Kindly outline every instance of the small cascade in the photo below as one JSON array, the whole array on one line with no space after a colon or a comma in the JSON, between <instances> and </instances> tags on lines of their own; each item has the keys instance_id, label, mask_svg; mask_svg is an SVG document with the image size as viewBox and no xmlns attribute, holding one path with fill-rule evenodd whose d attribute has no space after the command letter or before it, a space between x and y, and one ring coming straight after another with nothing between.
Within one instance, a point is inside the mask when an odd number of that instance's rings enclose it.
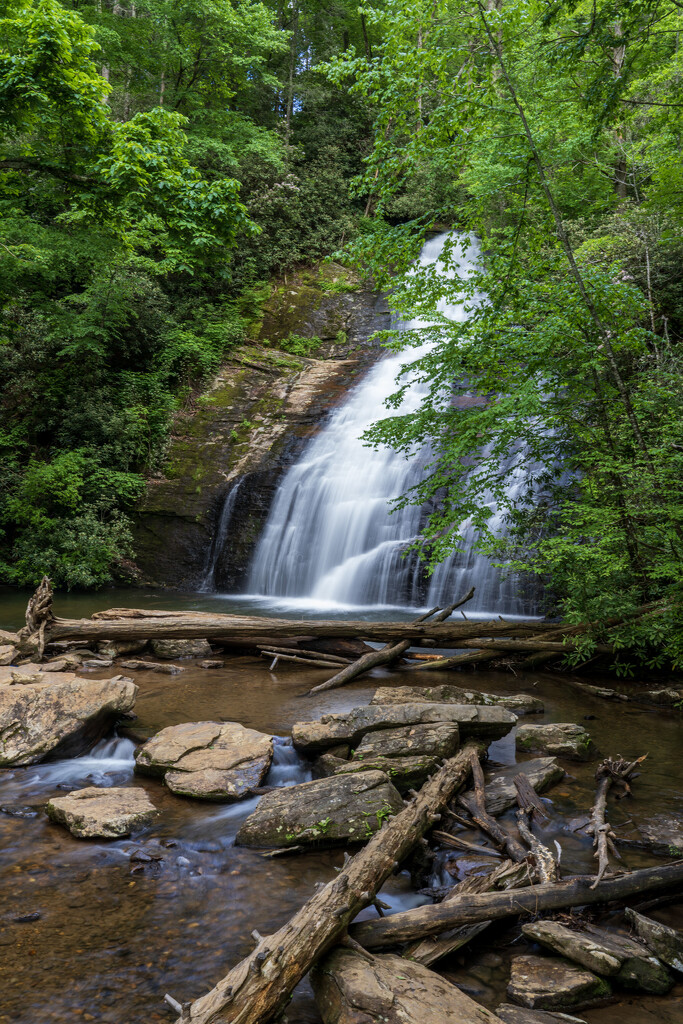
<instances>
[{"instance_id":1,"label":"small cascade","mask_svg":"<svg viewBox=\"0 0 683 1024\"><path fill-rule=\"evenodd\" d=\"M239 492L244 478L239 478L231 486L225 496L216 528L209 551L204 570L202 581L199 588L200 592L211 592L215 590L215 578L217 562L227 538L228 530Z\"/></svg>"}]
</instances>

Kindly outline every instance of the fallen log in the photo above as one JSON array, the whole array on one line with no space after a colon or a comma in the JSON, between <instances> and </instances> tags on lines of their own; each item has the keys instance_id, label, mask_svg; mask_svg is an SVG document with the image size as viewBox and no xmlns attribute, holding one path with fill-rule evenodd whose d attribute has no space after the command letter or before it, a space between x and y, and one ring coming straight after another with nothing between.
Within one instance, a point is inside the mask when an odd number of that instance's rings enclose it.
<instances>
[{"instance_id":1,"label":"fallen log","mask_svg":"<svg viewBox=\"0 0 683 1024\"><path fill-rule=\"evenodd\" d=\"M353 925L350 930L351 936L368 950L403 944L454 928L483 921L527 914L536 915L540 912L624 900L633 896L674 887L683 892L683 858L671 864L639 870L602 880L596 886L594 876L581 876L554 883L545 883L514 891L467 895L437 904L423 906L378 920Z\"/></svg>"},{"instance_id":2,"label":"fallen log","mask_svg":"<svg viewBox=\"0 0 683 1024\"><path fill-rule=\"evenodd\" d=\"M526 859L528 854L526 849L516 839L503 829L492 815L486 809L485 781L482 769L478 759L472 758L472 771L474 790L474 794L471 798L459 797L458 803L467 810L475 823L483 832L491 838L498 848L505 850L509 858L515 862L520 862Z\"/></svg>"},{"instance_id":3,"label":"fallen log","mask_svg":"<svg viewBox=\"0 0 683 1024\"><path fill-rule=\"evenodd\" d=\"M427 781L415 798L383 827L345 866L336 878L325 885L282 927L273 935L260 938L254 951L235 967L206 995L192 1002L189 1014L181 1020L201 1024L217 1024L229 1021L233 1024L265 1024L284 1009L294 988L318 958L332 947L344 934L351 920L365 907L372 903L379 888L433 823L448 801L467 779L471 769L471 757L484 749L476 743L468 743Z\"/></svg>"},{"instance_id":4,"label":"fallen log","mask_svg":"<svg viewBox=\"0 0 683 1024\"><path fill-rule=\"evenodd\" d=\"M609 861L610 853L615 859L622 860L614 843L615 837L610 825L606 820L606 805L607 795L612 785L620 785L630 792L628 782L632 777L635 770L645 759L646 754L630 763L619 758L615 760L607 758L599 766L596 772L597 787L595 803L592 812L592 822L586 830L588 834L593 835L594 855L598 860L598 870L595 882L596 887L610 866Z\"/></svg>"},{"instance_id":5,"label":"fallen log","mask_svg":"<svg viewBox=\"0 0 683 1024\"><path fill-rule=\"evenodd\" d=\"M392 662L403 655L412 644L412 639L404 639L395 645L388 644L382 649L365 654L354 663L346 667L325 682L314 687L308 692L307 696L342 686L375 667ZM416 619L411 625L416 625L425 621L438 612L433 621L437 623L445 621L454 610L471 599L476 591L473 586L468 593L461 599L445 609L433 609Z\"/></svg>"},{"instance_id":6,"label":"fallen log","mask_svg":"<svg viewBox=\"0 0 683 1024\"><path fill-rule=\"evenodd\" d=\"M291 647L276 646L270 645L258 645L259 653L271 656L280 655L285 655L289 657L294 657L301 661L305 661L310 658L319 660L323 659L330 663L341 665L351 664L352 659L328 653L291 646Z\"/></svg>"},{"instance_id":7,"label":"fallen log","mask_svg":"<svg viewBox=\"0 0 683 1024\"><path fill-rule=\"evenodd\" d=\"M175 639L217 639L229 638L270 642L286 639L298 640L303 637L360 639L377 642L401 641L409 637L416 646L426 641L433 646L456 647L461 640L474 638L483 633L489 636L520 637L537 631L543 624L499 621L484 624L467 621L426 622L422 623L376 622L365 620L300 620L189 612L177 613L145 612L134 615L73 620L58 617L45 626L45 642L64 640L89 641ZM23 630L20 635L25 640L27 631Z\"/></svg>"},{"instance_id":8,"label":"fallen log","mask_svg":"<svg viewBox=\"0 0 683 1024\"><path fill-rule=\"evenodd\" d=\"M484 920L474 924L466 925L440 935L430 937L412 944L404 950L403 956L427 966L452 953L473 939L490 925L491 920ZM454 886L449 894L445 896L445 901L451 901L463 895L494 891L497 887L497 883L507 875L512 865L512 861L506 860L486 875L470 875L459 884ZM529 884L531 878L520 880L520 884Z\"/></svg>"}]
</instances>

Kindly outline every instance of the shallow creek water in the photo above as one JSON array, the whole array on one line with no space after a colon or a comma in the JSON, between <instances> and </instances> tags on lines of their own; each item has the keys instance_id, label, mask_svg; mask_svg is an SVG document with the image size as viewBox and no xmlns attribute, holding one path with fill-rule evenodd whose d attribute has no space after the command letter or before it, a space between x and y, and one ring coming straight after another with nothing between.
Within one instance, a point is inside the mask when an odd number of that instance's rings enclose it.
<instances>
[{"instance_id":1,"label":"shallow creek water","mask_svg":"<svg viewBox=\"0 0 683 1024\"><path fill-rule=\"evenodd\" d=\"M233 805L208 805L174 797L156 780L133 776L133 742L113 737L82 758L0 772L0 1023L44 1024L77 1020L134 1024L175 1019L163 1000L165 991L182 1001L202 994L253 947L252 929L265 934L281 925L343 861L342 850L323 850L276 859L232 845L238 826L256 805L256 798ZM364 682L308 700L299 697L326 673L281 663L272 674L265 660L227 655L223 669L204 670L189 661L176 677L132 672L140 689L135 727L146 733L180 722L214 719L232 720L280 736L268 784L289 785L311 777L287 740L293 722L369 702L376 685L407 681L405 675L379 670ZM544 699L547 712L532 721L584 721L602 753L632 757L649 751L648 761L629 798L610 807L612 824L641 823L661 815L683 819L683 719L672 712L609 704L565 687L562 677L536 673L520 675L480 672L472 675L430 673L428 683L452 682L496 693L528 692ZM142 785L161 812L158 822L137 838L108 843L79 841L46 819L41 807L52 794L91 784ZM510 955L529 950L520 940L510 947L511 929L501 926L482 934L465 963L456 955L440 965L444 974L492 1009L504 996ZM586 814L592 805L594 764L564 763L568 776L549 793L551 822L544 835L561 843L564 873L591 871L590 842L565 831L567 820ZM666 997L647 999L627 995L612 1005L580 1014L591 1024L683 1024L683 985ZM406 872L386 883L381 898L399 910L426 901L412 890ZM288 1010L290 1024L318 1024L319 1019L308 983L300 985ZM489 757L502 764L515 762L514 735L492 744ZM664 905L651 915L683 928L683 909ZM449 868L458 876L477 865L469 854L453 855ZM623 856L628 868L654 863L649 855L630 851ZM0 627L18 626L14 598L1 617ZM99 608L123 603L120 592L98 602ZM77 612L60 602L58 614L85 614L85 608ZM139 862L138 850L154 859Z\"/></svg>"}]
</instances>

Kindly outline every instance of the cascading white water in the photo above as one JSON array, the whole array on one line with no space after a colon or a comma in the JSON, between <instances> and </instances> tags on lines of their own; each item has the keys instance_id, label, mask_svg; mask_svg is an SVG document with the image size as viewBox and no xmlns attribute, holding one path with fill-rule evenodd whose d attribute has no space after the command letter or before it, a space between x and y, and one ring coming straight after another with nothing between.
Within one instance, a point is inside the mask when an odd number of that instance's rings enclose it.
<instances>
[{"instance_id":1,"label":"cascading white water","mask_svg":"<svg viewBox=\"0 0 683 1024\"><path fill-rule=\"evenodd\" d=\"M385 414L384 402L396 389L396 378L407 357L400 353L385 357L370 370L282 479L251 564L247 585L248 594L274 598L284 598L313 607L348 606L411 606L445 604L474 585L477 591L471 610L521 615L530 611L517 596L514 580L503 580L485 557L473 552L474 530L466 524L463 530L465 553L452 555L428 580L416 555L404 553L419 532L425 513L413 505L390 514L392 503L420 479L429 456L427 451L408 459L388 448L373 450L359 440L366 429ZM448 275L439 260L447 234L428 240L420 256L422 265L436 264L436 270ZM418 409L427 387L416 382L407 389L400 413ZM463 303L440 301L439 310L452 321L463 321L467 314ZM474 242L460 261L460 274L473 270L479 252ZM509 485L515 492L527 482L524 472ZM427 351L431 342L413 352L415 358ZM420 321L411 321L408 328L422 327Z\"/></svg>"}]
</instances>

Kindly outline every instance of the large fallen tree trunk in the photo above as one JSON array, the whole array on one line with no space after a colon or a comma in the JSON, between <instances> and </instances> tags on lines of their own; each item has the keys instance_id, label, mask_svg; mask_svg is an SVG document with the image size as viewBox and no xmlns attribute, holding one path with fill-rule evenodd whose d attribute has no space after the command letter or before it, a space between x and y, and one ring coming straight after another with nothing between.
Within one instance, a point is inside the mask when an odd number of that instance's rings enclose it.
<instances>
[{"instance_id":1,"label":"large fallen tree trunk","mask_svg":"<svg viewBox=\"0 0 683 1024\"><path fill-rule=\"evenodd\" d=\"M307 637L359 638L377 642L409 640L416 645L426 642L431 646L455 647L459 641L482 636L522 637L544 628L542 623L507 622L500 620L486 623L460 622L455 621L414 623L341 620L300 620L203 613L139 612L135 615L99 613L90 619L71 620L57 617L46 625L44 635L45 642L67 639L93 641L124 640L242 638L258 638L260 642ZM31 635L24 629L23 638Z\"/></svg>"},{"instance_id":2,"label":"large fallen tree trunk","mask_svg":"<svg viewBox=\"0 0 683 1024\"><path fill-rule=\"evenodd\" d=\"M559 882L534 885L526 889L504 892L465 895L437 904L423 906L375 921L358 923L350 928L350 935L366 948L372 949L398 945L454 928L483 921L525 914L535 915L539 912L614 901L669 888L683 889L683 859L669 865L637 870L614 878L604 879L596 886L594 876L583 876Z\"/></svg>"},{"instance_id":3,"label":"large fallen tree trunk","mask_svg":"<svg viewBox=\"0 0 683 1024\"><path fill-rule=\"evenodd\" d=\"M284 1009L294 988L318 958L343 936L351 920L365 907L372 903L379 888L433 823L453 795L467 780L471 767L471 756L483 751L483 747L475 743L469 743L428 780L413 800L384 826L346 865L335 879L323 887L275 934L261 938L253 952L234 968L206 995L194 1001L183 1020L203 1024L264 1024Z\"/></svg>"}]
</instances>

